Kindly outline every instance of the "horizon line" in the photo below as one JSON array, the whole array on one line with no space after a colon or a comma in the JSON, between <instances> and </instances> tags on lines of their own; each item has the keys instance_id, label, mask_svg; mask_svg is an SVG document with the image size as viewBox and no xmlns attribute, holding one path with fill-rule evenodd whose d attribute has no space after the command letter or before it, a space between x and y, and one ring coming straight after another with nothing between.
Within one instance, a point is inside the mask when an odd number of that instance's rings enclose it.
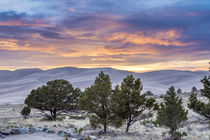
<instances>
[{"instance_id":1,"label":"horizon line","mask_svg":"<svg viewBox=\"0 0 210 140\"><path fill-rule=\"evenodd\" d=\"M137 73L153 72L156 71L189 71L193 72L200 71L209 71L208 69L206 70L201 70L203 69L198 70L184 69L163 69L155 70L135 71L130 70L122 69L111 67L82 67L66 66L60 66L56 67L44 68L39 67L41 68L35 67L26 67L22 68L6 69L0 69L0 71L13 71L22 70L26 69L24 70L31 69L39 69L44 71L60 68L71 68L86 69L101 69L105 68L104 69L106 68L118 70L123 71L125 71Z\"/></svg>"}]
</instances>

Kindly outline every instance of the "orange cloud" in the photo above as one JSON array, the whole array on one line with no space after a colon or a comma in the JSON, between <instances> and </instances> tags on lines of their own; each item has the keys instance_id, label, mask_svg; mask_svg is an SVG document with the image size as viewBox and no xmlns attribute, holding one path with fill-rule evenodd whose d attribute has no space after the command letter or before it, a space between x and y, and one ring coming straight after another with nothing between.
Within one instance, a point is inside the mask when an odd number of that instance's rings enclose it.
<instances>
[{"instance_id":1,"label":"orange cloud","mask_svg":"<svg viewBox=\"0 0 210 140\"><path fill-rule=\"evenodd\" d=\"M3 40L0 40L0 49L4 50L19 51L31 51L40 52L53 53L55 50L55 48L51 47L50 46L45 48L33 46L30 45L29 41L27 41L21 45L17 44L20 42L18 40L14 39L7 39Z\"/></svg>"},{"instance_id":2,"label":"orange cloud","mask_svg":"<svg viewBox=\"0 0 210 140\"><path fill-rule=\"evenodd\" d=\"M105 37L110 34L104 34L104 38L99 36L104 32L97 31L93 32L92 36L83 37L80 35L90 33L86 31L72 31L68 30L61 33L59 33L68 38L69 36L73 37L73 40L67 40L51 39L45 38L38 33L31 34L28 40L24 40L8 39L0 40L0 49L17 51L27 51L33 52L33 57L31 56L26 60L19 60L19 62L14 62L15 64L22 63L27 63L27 67L33 67L48 68L64 66L85 67L89 68L98 67L112 67L117 69L134 71L139 72L164 69L183 69L187 68L193 70L200 69L204 69L205 63L208 61L198 61L191 63L191 60L183 60L186 56L186 54L179 54L175 52L176 56L169 56L169 60L164 62L154 61L150 61L152 59L159 59L162 53L165 53L166 50L163 52L157 47L150 45L159 45L170 46L168 45L184 46L191 43L185 43L178 41L182 36L182 34L176 30L162 31L156 32L154 33L150 31L146 35L139 32L134 34L124 33L115 33L109 37ZM134 44L127 47L119 47L124 44L128 42ZM185 48L181 47L170 51L179 51ZM194 68L188 68L194 64L200 67ZM170 58L173 58L173 60L178 59L177 56L181 57L180 59L175 61L171 61ZM44 52L48 54L41 54L36 52ZM139 62L142 61L147 60L148 62L143 63ZM134 61L130 59L139 59L139 61ZM0 68L6 69L5 66L1 66ZM146 54L139 57L138 54ZM14 68L8 66L8 69Z\"/></svg>"},{"instance_id":3,"label":"orange cloud","mask_svg":"<svg viewBox=\"0 0 210 140\"><path fill-rule=\"evenodd\" d=\"M149 44L156 45L171 46L169 45L179 46L183 46L195 44L193 42L185 43L177 40L180 38L181 38L181 33L176 30L170 30L168 31L161 31L153 33L151 31L146 33L148 33L148 35L146 35L142 32L134 33L135 34L123 33L116 33L111 36L112 37L107 38L108 41L121 41L124 43L131 43L140 45L144 45Z\"/></svg>"}]
</instances>

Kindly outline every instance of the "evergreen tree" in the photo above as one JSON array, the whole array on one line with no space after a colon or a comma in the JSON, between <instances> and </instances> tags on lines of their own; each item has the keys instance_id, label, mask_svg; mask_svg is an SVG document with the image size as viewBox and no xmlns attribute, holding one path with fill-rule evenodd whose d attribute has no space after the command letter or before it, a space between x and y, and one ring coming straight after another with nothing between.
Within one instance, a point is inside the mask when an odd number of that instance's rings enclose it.
<instances>
[{"instance_id":1,"label":"evergreen tree","mask_svg":"<svg viewBox=\"0 0 210 140\"><path fill-rule=\"evenodd\" d=\"M32 90L25 100L25 104L32 108L34 108L38 109L48 118L54 120L56 120L56 117L60 114L67 111L73 110L77 108L77 104L78 98L81 94L81 92L79 88L74 89L73 87L68 81L64 80L55 80L47 82L47 85L45 85L36 89L37 90Z\"/></svg>"},{"instance_id":2,"label":"evergreen tree","mask_svg":"<svg viewBox=\"0 0 210 140\"><path fill-rule=\"evenodd\" d=\"M90 114L90 122L92 127L96 128L101 126L99 125L103 125L104 133L108 132L107 131L107 128L110 123L110 119L111 113L110 109L111 105L111 92L112 94L111 82L109 76L110 75L105 74L101 71L98 76L99 77L96 77L94 84L86 89L85 89L84 93L79 100L79 105L81 109L83 109L87 110Z\"/></svg>"},{"instance_id":3,"label":"evergreen tree","mask_svg":"<svg viewBox=\"0 0 210 140\"><path fill-rule=\"evenodd\" d=\"M210 76L206 77L208 76L205 76L204 79L201 80L201 81L203 84L204 88L202 89L201 90L202 95L207 98L208 101L206 103L202 102L197 99L197 95L195 94L191 94L190 99L189 97L189 102L188 107L201 115L202 115L208 119L210 119Z\"/></svg>"},{"instance_id":4,"label":"evergreen tree","mask_svg":"<svg viewBox=\"0 0 210 140\"><path fill-rule=\"evenodd\" d=\"M193 93L197 94L198 91L196 87L192 87L191 93L193 94Z\"/></svg>"},{"instance_id":5,"label":"evergreen tree","mask_svg":"<svg viewBox=\"0 0 210 140\"><path fill-rule=\"evenodd\" d=\"M169 134L170 134L172 139L174 140L181 139L179 138L185 134L186 133L181 133L177 131L180 126L182 126L183 122L187 120L188 111L183 108L182 103L183 105L182 99L177 96L175 90L174 86L170 87L166 94L166 95L164 98L164 102L161 103L157 115L157 122L159 125L163 125L169 128L170 128Z\"/></svg>"},{"instance_id":6,"label":"evergreen tree","mask_svg":"<svg viewBox=\"0 0 210 140\"><path fill-rule=\"evenodd\" d=\"M25 119L30 115L31 111L30 107L26 106L25 105L21 112L21 114Z\"/></svg>"},{"instance_id":7,"label":"evergreen tree","mask_svg":"<svg viewBox=\"0 0 210 140\"><path fill-rule=\"evenodd\" d=\"M155 100L154 98L146 98L146 95L144 94L141 95L141 93L143 86L139 78L137 79L134 78L133 75L130 75L125 78L124 78L120 88L117 84L113 92L112 99L112 111L114 115L113 117L113 121L115 125L119 127L120 126L124 123L122 122L126 122L126 132L128 132L131 125L140 120L140 116L142 115L144 111L148 109L148 110L152 109L154 104Z\"/></svg>"},{"instance_id":8,"label":"evergreen tree","mask_svg":"<svg viewBox=\"0 0 210 140\"><path fill-rule=\"evenodd\" d=\"M146 96L153 96L154 94L150 91L148 91L144 94L146 94Z\"/></svg>"},{"instance_id":9,"label":"evergreen tree","mask_svg":"<svg viewBox=\"0 0 210 140\"><path fill-rule=\"evenodd\" d=\"M180 88L177 90L177 94L182 94L182 90Z\"/></svg>"},{"instance_id":10,"label":"evergreen tree","mask_svg":"<svg viewBox=\"0 0 210 140\"><path fill-rule=\"evenodd\" d=\"M203 84L204 88L202 89L201 90L202 95L205 96L210 102L210 76L206 77L208 76L205 76L204 79L201 80L201 81Z\"/></svg>"}]
</instances>

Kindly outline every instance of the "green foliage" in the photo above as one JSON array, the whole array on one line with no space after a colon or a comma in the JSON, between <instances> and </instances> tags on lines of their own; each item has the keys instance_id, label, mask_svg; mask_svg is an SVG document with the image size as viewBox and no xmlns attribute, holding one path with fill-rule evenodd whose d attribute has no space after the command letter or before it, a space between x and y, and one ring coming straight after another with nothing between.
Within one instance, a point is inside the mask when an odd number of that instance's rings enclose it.
<instances>
[{"instance_id":1,"label":"green foliage","mask_svg":"<svg viewBox=\"0 0 210 140\"><path fill-rule=\"evenodd\" d=\"M126 132L130 131L129 130L129 127L137 121L141 120L140 119L141 114L147 109L150 110L153 108L155 101L155 99L153 98L146 98L146 95L144 94L141 95L141 92L143 87L141 82L139 78L137 79L134 78L133 75L129 75L125 78L124 78L120 88L118 84L113 91L112 100L112 111L114 115L112 116L113 118L113 123L116 127L120 127L125 121L127 123Z\"/></svg>"},{"instance_id":2,"label":"green foliage","mask_svg":"<svg viewBox=\"0 0 210 140\"><path fill-rule=\"evenodd\" d=\"M29 116L31 112L31 108L27 106L24 106L24 107L21 112L21 114L25 119Z\"/></svg>"},{"instance_id":3,"label":"green foliage","mask_svg":"<svg viewBox=\"0 0 210 140\"><path fill-rule=\"evenodd\" d=\"M153 113L149 112L150 113L145 113L141 114L140 118L141 120L145 120L153 117Z\"/></svg>"},{"instance_id":4,"label":"green foliage","mask_svg":"<svg viewBox=\"0 0 210 140\"><path fill-rule=\"evenodd\" d=\"M109 76L105 74L102 72L100 72L98 76L99 77L96 77L94 84L86 89L85 89L84 93L79 100L79 105L81 109L84 109L88 111L90 115L90 122L93 128L96 128L101 126L102 124L104 128L104 132L105 134L107 130L107 126L110 124L110 120L111 112L110 110L111 106L111 95L112 91L111 86L111 82Z\"/></svg>"},{"instance_id":5,"label":"green foliage","mask_svg":"<svg viewBox=\"0 0 210 140\"><path fill-rule=\"evenodd\" d=\"M187 133L185 132L177 132L179 131L175 132L175 136L177 136L173 139L176 140L181 140L181 137L187 136Z\"/></svg>"},{"instance_id":6,"label":"green foliage","mask_svg":"<svg viewBox=\"0 0 210 140\"><path fill-rule=\"evenodd\" d=\"M65 136L64 140L69 140L68 137L69 136Z\"/></svg>"},{"instance_id":7,"label":"green foliage","mask_svg":"<svg viewBox=\"0 0 210 140\"><path fill-rule=\"evenodd\" d=\"M91 140L91 138L89 136L84 139L86 140Z\"/></svg>"},{"instance_id":8,"label":"green foliage","mask_svg":"<svg viewBox=\"0 0 210 140\"><path fill-rule=\"evenodd\" d=\"M81 92L79 88L75 88L75 90L73 87L68 81L64 80L55 80L47 82L47 85L45 85L36 89L37 90L32 90L25 100L25 104L32 108L35 108L40 110L47 118L55 120L57 116L63 112L69 111L75 109L77 109L77 104L78 98L81 94ZM50 114L48 113L45 112L50 112Z\"/></svg>"},{"instance_id":9,"label":"green foliage","mask_svg":"<svg viewBox=\"0 0 210 140\"><path fill-rule=\"evenodd\" d=\"M197 95L195 94L191 94L190 98L189 99L188 107L191 109L192 109L199 114L202 115L208 119L210 119L210 76L208 77L205 76L204 79L201 80L201 81L203 84L204 88L202 89L201 90L202 95L206 97L208 99L208 103L206 103L202 102L197 99Z\"/></svg>"},{"instance_id":10,"label":"green foliage","mask_svg":"<svg viewBox=\"0 0 210 140\"><path fill-rule=\"evenodd\" d=\"M147 119L139 122L143 125L144 125L148 123L154 124L157 128L158 123L157 125L157 123L158 122L151 119Z\"/></svg>"},{"instance_id":11,"label":"green foliage","mask_svg":"<svg viewBox=\"0 0 210 140\"><path fill-rule=\"evenodd\" d=\"M164 98L164 102L160 104L160 107L157 114L157 120L156 120L159 125L163 125L169 128L170 128L169 134L171 134L171 137L174 139L179 139L180 136L183 136L181 132L180 134L177 130L183 125L183 122L187 120L188 111L184 109L185 108L181 105L183 104L182 99L177 96L175 90L175 89L172 85L167 92L166 96Z\"/></svg>"},{"instance_id":12,"label":"green foliage","mask_svg":"<svg viewBox=\"0 0 210 140\"><path fill-rule=\"evenodd\" d=\"M83 130L84 129L80 128L81 129L75 128L75 133L77 133L80 137L81 135Z\"/></svg>"},{"instance_id":13,"label":"green foliage","mask_svg":"<svg viewBox=\"0 0 210 140\"><path fill-rule=\"evenodd\" d=\"M204 88L202 89L201 90L202 95L206 97L206 99L207 97L210 102L210 76L206 77L208 76L205 76L204 79L201 80L201 81L203 84Z\"/></svg>"},{"instance_id":14,"label":"green foliage","mask_svg":"<svg viewBox=\"0 0 210 140\"><path fill-rule=\"evenodd\" d=\"M26 127L31 128L34 126L31 124L26 124Z\"/></svg>"}]
</instances>

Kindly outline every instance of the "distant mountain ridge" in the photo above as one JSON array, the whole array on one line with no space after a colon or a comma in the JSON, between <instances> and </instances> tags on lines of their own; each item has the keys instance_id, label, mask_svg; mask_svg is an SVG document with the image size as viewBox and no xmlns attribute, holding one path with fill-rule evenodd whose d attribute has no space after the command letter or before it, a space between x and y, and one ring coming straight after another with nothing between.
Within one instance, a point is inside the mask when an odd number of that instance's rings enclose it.
<instances>
[{"instance_id":1,"label":"distant mountain ridge","mask_svg":"<svg viewBox=\"0 0 210 140\"><path fill-rule=\"evenodd\" d=\"M184 91L190 91L193 86L195 86L199 89L203 87L200 81L205 75L209 75L209 71L194 71L196 72L189 71L167 70L147 72L143 73L138 73L127 71L119 70L111 68L86 68L64 67L61 68L56 68L47 70L37 69L21 69L13 71L5 70L0 70L0 104L9 103L23 103L25 98L30 92L31 90L36 88L44 84L48 81L56 79L64 79L70 81L75 87L79 87L84 90L84 89L92 84L100 71L104 71L105 73L110 75L111 80L114 86L121 83L122 79L129 74L133 74L137 78L141 78L143 84L144 90L143 92L150 90L155 94L160 94L165 93L169 86L173 85L177 88L181 88Z\"/></svg>"}]
</instances>

